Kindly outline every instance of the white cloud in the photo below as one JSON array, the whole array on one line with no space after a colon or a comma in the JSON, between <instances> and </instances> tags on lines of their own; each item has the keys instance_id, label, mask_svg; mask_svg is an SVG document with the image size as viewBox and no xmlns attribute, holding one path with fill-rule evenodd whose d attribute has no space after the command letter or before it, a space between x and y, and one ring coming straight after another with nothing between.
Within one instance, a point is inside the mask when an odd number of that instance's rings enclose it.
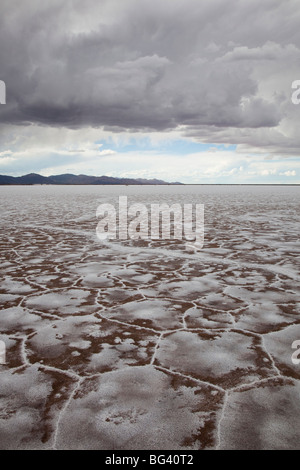
<instances>
[{"instance_id":1,"label":"white cloud","mask_svg":"<svg viewBox=\"0 0 300 470\"><path fill-rule=\"evenodd\" d=\"M296 176L296 171L294 170L287 170L287 171L279 173L281 175L289 177L294 176Z\"/></svg>"}]
</instances>

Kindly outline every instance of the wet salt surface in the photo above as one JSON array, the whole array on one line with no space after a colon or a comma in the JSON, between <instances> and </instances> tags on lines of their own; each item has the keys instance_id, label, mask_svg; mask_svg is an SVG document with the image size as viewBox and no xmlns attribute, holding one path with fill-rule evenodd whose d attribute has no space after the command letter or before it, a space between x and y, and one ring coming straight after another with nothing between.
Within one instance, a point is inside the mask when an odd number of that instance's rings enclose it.
<instances>
[{"instance_id":1,"label":"wet salt surface","mask_svg":"<svg viewBox=\"0 0 300 470\"><path fill-rule=\"evenodd\" d=\"M299 187L223 186L133 187L63 187L34 186L30 187L0 187L1 203L1 232L0 339L6 344L6 364L0 366L0 448L7 449L300 449L300 366L292 363L292 343L300 338L299 271L300 250L299 233L300 220ZM100 242L96 237L96 207L102 203L118 204L118 195L128 196L128 203L205 203L205 241L203 249L199 251L183 241L121 241Z\"/></svg>"}]
</instances>

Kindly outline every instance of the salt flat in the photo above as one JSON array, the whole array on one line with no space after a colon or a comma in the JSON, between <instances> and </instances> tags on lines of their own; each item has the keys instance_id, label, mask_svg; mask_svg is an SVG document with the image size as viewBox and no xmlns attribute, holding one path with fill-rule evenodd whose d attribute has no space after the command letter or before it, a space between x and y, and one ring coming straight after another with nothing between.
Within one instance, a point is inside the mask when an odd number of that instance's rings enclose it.
<instances>
[{"instance_id":1,"label":"salt flat","mask_svg":"<svg viewBox=\"0 0 300 470\"><path fill-rule=\"evenodd\" d=\"M0 365L0 449L139 449L164 450L179 449L300 449L300 366L292 362L292 342L300 339L299 266L300 254L299 231L300 224L299 187L257 186L176 186L156 187L91 186L73 187L34 186L30 187L0 187L1 203L1 235L0 338L6 345L6 364ZM183 240L99 241L96 236L96 208L101 203L117 204L118 195L126 195L131 203L201 203L205 205L205 240L203 249L198 250Z\"/></svg>"}]
</instances>

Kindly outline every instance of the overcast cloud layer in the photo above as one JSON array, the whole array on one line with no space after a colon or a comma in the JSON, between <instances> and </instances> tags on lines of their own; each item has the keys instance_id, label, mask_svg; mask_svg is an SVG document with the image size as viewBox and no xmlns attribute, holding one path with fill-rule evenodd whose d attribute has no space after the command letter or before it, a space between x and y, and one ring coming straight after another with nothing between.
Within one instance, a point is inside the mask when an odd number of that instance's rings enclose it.
<instances>
[{"instance_id":1,"label":"overcast cloud layer","mask_svg":"<svg viewBox=\"0 0 300 470\"><path fill-rule=\"evenodd\" d=\"M225 173L235 169L232 175L239 175L245 182L245 171L251 172L251 162L257 162L255 169L262 176L273 175L294 177L292 182L300 182L299 170L300 136L299 127L300 107L291 103L291 83L300 77L300 0L158 0L18 0L0 0L0 79L5 81L7 89L7 105L0 105L0 173L19 174L29 171L48 172L73 169L77 173L88 167L90 173L108 173L116 175L158 176L162 169L170 167L170 153L166 158L159 148L159 141L182 139L211 144L238 145L234 151L208 152L202 155L196 152L181 156L177 180L187 164L193 166L194 177L186 175L186 181L196 182L204 165L215 156L215 162L225 160ZM128 152L126 165L116 146L132 137L152 140L150 148ZM158 166L148 166L153 154L158 160ZM109 139L115 143L113 149L103 145ZM174 148L174 162L177 157Z\"/></svg>"}]
</instances>

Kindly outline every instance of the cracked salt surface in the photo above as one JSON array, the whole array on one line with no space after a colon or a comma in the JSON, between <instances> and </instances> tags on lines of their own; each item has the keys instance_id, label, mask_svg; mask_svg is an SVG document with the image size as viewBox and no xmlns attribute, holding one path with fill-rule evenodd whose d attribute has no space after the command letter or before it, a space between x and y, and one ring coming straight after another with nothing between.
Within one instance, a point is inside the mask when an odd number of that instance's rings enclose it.
<instances>
[{"instance_id":1,"label":"cracked salt surface","mask_svg":"<svg viewBox=\"0 0 300 470\"><path fill-rule=\"evenodd\" d=\"M61 187L33 186L29 187L0 187L2 236L1 246L0 339L6 345L6 364L0 364L0 449L7 449L300 449L300 366L291 362L293 340L300 340L299 269L299 187L231 187L227 186L181 187ZM119 195L127 195L129 204L134 202L199 203L205 203L205 246L198 252L183 241L115 241L100 243L95 235L97 205L106 201L117 205Z\"/></svg>"}]
</instances>

